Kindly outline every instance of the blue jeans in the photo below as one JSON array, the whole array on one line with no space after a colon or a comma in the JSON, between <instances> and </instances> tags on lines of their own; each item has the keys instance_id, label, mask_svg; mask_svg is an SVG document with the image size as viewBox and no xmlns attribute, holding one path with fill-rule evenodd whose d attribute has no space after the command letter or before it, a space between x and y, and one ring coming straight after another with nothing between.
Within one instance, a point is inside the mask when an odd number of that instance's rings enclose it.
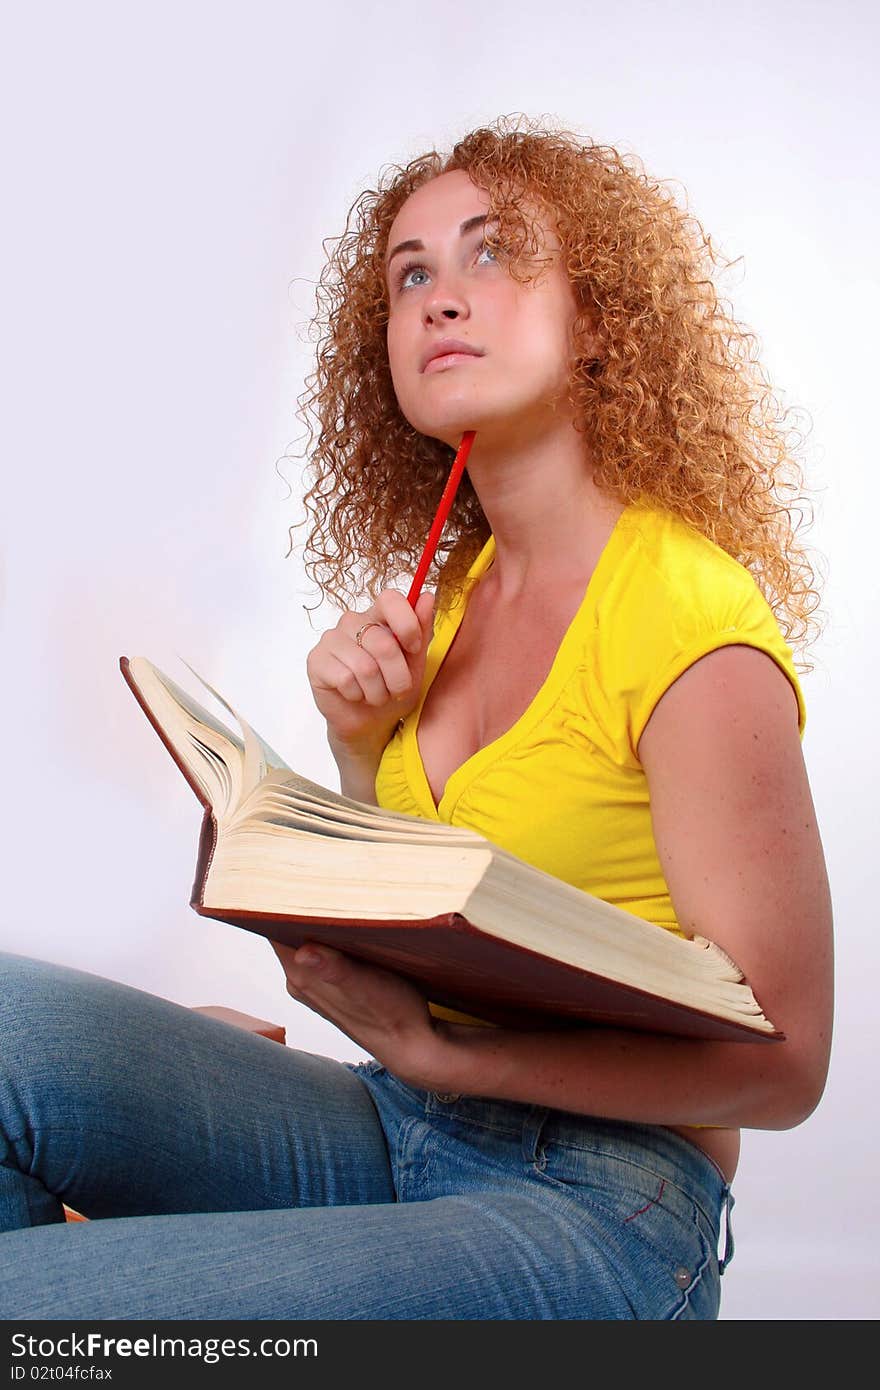
<instances>
[{"instance_id":1,"label":"blue jeans","mask_svg":"<svg viewBox=\"0 0 880 1390\"><path fill-rule=\"evenodd\" d=\"M714 1319L719 1307L719 1228L730 1193L718 1169L694 1146L666 1129L598 1120L527 1104L448 1096L412 1088L376 1062L344 1063L280 1045L129 987L71 968L0 954L0 1318L11 1319ZM64 1224L62 1201L92 1219Z\"/></svg>"}]
</instances>

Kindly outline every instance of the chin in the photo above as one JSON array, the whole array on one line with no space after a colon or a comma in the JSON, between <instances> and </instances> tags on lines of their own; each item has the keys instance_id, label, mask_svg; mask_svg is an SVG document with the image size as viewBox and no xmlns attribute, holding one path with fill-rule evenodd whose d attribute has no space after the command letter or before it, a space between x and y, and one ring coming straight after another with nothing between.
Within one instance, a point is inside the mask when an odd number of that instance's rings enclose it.
<instances>
[{"instance_id":1,"label":"chin","mask_svg":"<svg viewBox=\"0 0 880 1390\"><path fill-rule=\"evenodd\" d=\"M440 418L434 413L429 416L415 413L405 416L415 430L426 437L436 439L457 450L464 432L470 430L478 430L481 426L480 413L472 411L457 411L443 414Z\"/></svg>"},{"instance_id":2,"label":"chin","mask_svg":"<svg viewBox=\"0 0 880 1390\"><path fill-rule=\"evenodd\" d=\"M470 430L475 431L504 428L510 424L511 412L509 408L499 408L497 401L492 407L486 402L480 402L472 398L447 400L439 408L435 403L430 410L414 409L410 412L404 412L410 424L420 433L428 437L437 439L453 448L458 449L463 432Z\"/></svg>"}]
</instances>

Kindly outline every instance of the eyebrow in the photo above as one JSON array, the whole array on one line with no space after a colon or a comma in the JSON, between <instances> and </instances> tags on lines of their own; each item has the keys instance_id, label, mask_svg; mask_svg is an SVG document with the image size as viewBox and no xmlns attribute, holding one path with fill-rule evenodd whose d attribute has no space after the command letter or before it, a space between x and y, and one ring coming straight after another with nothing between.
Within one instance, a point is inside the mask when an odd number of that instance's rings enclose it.
<instances>
[{"instance_id":1,"label":"eyebrow","mask_svg":"<svg viewBox=\"0 0 880 1390\"><path fill-rule=\"evenodd\" d=\"M424 251L424 243L419 239L408 239L395 246L388 256L386 262L386 270L393 259L398 254L405 251ZM487 219L487 214L479 214L467 219L460 224L459 235L464 237L477 228L484 225Z\"/></svg>"}]
</instances>

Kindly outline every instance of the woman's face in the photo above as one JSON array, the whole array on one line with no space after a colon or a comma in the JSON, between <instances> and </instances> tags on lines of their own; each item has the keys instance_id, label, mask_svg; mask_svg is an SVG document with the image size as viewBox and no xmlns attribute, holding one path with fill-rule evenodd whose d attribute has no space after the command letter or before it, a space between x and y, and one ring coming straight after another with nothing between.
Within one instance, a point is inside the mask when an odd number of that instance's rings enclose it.
<instances>
[{"instance_id":1,"label":"woman's face","mask_svg":"<svg viewBox=\"0 0 880 1390\"><path fill-rule=\"evenodd\" d=\"M480 430L484 440L524 439L571 415L567 399L573 355L572 330L577 312L575 294L558 258L559 241L545 222L545 254L554 254L551 266L531 285L518 282L482 243L489 198L464 171L450 171L421 186L403 205L390 229L386 258L390 310L387 331L389 363L397 400L406 419L419 432L457 447L465 429ZM451 351L431 357L446 344Z\"/></svg>"}]
</instances>

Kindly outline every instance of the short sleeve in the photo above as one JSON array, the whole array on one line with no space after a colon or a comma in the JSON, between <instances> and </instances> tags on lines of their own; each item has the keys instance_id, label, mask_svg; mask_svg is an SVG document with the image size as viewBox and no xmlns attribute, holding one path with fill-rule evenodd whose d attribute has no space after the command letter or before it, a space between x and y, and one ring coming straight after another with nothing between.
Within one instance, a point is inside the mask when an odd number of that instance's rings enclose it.
<instances>
[{"instance_id":1,"label":"short sleeve","mask_svg":"<svg viewBox=\"0 0 880 1390\"><path fill-rule=\"evenodd\" d=\"M642 691L633 701L630 726L633 751L637 749L640 738L658 702L673 683L691 666L703 657L726 646L743 645L765 652L777 665L791 684L797 702L799 734L803 738L806 722L806 705L791 651L768 604L749 575L748 581L734 606L735 610L724 615L732 621L713 623L710 614L703 611L694 614L694 632L682 634L680 621L675 627L679 639L662 662L648 675Z\"/></svg>"}]
</instances>

